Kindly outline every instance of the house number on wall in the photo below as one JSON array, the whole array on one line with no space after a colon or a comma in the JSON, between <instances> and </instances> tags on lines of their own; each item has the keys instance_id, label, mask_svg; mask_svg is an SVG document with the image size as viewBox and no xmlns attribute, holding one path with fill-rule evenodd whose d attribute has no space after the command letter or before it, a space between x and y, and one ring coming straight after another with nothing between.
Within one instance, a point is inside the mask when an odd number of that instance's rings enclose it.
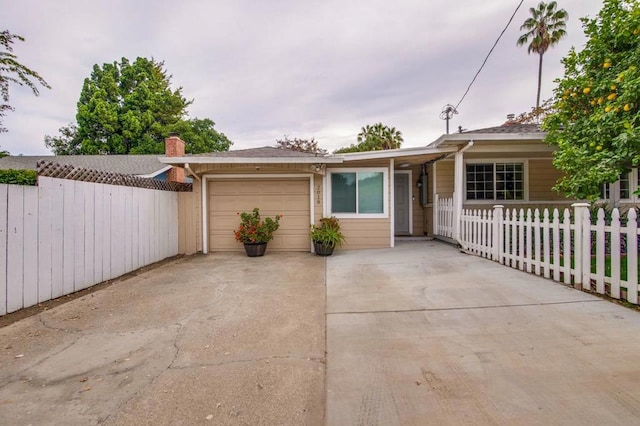
<instances>
[{"instance_id":1,"label":"house number on wall","mask_svg":"<svg viewBox=\"0 0 640 426\"><path fill-rule=\"evenodd\" d=\"M319 205L321 204L321 188L319 184L316 188L316 204Z\"/></svg>"}]
</instances>

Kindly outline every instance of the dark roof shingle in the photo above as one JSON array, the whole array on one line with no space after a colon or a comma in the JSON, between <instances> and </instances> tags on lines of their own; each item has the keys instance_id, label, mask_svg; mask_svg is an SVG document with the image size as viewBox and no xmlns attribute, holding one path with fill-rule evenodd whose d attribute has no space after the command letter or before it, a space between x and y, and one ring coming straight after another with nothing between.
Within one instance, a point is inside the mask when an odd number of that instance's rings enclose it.
<instances>
[{"instance_id":1,"label":"dark roof shingle","mask_svg":"<svg viewBox=\"0 0 640 426\"><path fill-rule=\"evenodd\" d=\"M223 158L227 157L240 158L271 158L269 157L278 158L292 158L299 157L303 158L323 156L310 153L302 152L293 150L264 146L266 147L253 148L220 152L216 152L200 154L196 154L190 155L196 157L219 157Z\"/></svg>"},{"instance_id":2,"label":"dark roof shingle","mask_svg":"<svg viewBox=\"0 0 640 426\"><path fill-rule=\"evenodd\" d=\"M51 155L49 156L8 156L0 159L0 169L21 169L36 170L36 166L37 162L42 160L62 164L67 164L72 166L124 174L143 175L152 174L168 166L158 161L159 155L79 155L59 156Z\"/></svg>"},{"instance_id":3,"label":"dark roof shingle","mask_svg":"<svg viewBox=\"0 0 640 426\"><path fill-rule=\"evenodd\" d=\"M508 122L504 124L499 126L485 128L466 131L461 133L544 133L539 124L524 124Z\"/></svg>"}]
</instances>

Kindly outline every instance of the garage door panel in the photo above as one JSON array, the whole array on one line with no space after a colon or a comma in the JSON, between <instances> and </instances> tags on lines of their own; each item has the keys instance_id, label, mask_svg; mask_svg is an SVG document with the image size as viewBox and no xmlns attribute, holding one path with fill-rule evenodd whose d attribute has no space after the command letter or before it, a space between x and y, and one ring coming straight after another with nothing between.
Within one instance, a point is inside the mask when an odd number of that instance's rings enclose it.
<instances>
[{"instance_id":1,"label":"garage door panel","mask_svg":"<svg viewBox=\"0 0 640 426\"><path fill-rule=\"evenodd\" d=\"M308 251L310 247L309 237L310 207L309 183L308 179L235 179L233 180L216 180L210 181L208 202L209 212L209 247L211 251L243 251L242 245L234 240L233 230L237 228L240 220L237 212L249 212L258 207L263 217L283 214L280 227L269 244L268 251Z\"/></svg>"}]
</instances>

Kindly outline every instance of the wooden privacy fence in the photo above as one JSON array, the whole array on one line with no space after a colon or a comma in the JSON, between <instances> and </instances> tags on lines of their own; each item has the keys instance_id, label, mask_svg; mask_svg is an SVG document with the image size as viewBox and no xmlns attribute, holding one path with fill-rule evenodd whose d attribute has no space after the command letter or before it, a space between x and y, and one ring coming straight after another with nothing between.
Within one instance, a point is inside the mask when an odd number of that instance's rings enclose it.
<instances>
[{"instance_id":1,"label":"wooden privacy fence","mask_svg":"<svg viewBox=\"0 0 640 426\"><path fill-rule=\"evenodd\" d=\"M617 299L624 299L633 304L638 304L638 247L639 233L636 209L630 208L622 221L619 209L612 209L610 222L605 220L606 214L604 209L599 209L595 218L591 217L589 205L584 203L573 204L573 212L565 208L561 215L559 210L541 210L506 209L502 206L496 206L491 210L463 209L460 221L460 243L465 251L500 262L505 265L568 284L572 284L577 288L604 294Z\"/></svg>"},{"instance_id":2,"label":"wooden privacy fence","mask_svg":"<svg viewBox=\"0 0 640 426\"><path fill-rule=\"evenodd\" d=\"M112 279L144 266L178 254L178 193L165 191L52 178L41 176L37 187L0 184L0 315L78 291L104 281Z\"/></svg>"}]
</instances>

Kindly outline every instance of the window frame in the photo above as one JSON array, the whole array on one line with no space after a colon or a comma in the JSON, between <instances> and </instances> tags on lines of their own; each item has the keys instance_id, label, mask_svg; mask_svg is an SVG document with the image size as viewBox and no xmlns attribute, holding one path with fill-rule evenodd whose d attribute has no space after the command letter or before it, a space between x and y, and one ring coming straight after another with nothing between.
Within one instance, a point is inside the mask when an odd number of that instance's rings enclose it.
<instances>
[{"instance_id":1,"label":"window frame","mask_svg":"<svg viewBox=\"0 0 640 426\"><path fill-rule=\"evenodd\" d=\"M325 184L327 188L326 207L325 215L330 216L334 216L340 219L376 219L389 218L389 169L384 167L359 167L357 168L332 168L328 169L325 178ZM358 196L359 192L358 173L383 173L383 213L358 213ZM332 182L331 175L334 173L356 173L356 213L334 213L332 203Z\"/></svg>"},{"instance_id":2,"label":"window frame","mask_svg":"<svg viewBox=\"0 0 640 426\"><path fill-rule=\"evenodd\" d=\"M494 204L498 203L503 204L521 204L529 201L529 167L527 159L517 158L488 158L484 159L472 159L464 161L463 179L464 200L465 204ZM522 164L523 168L523 199L514 199L505 200L496 198L497 191L496 170L498 164ZM494 198L490 199L468 199L467 184L467 166L472 164L493 164L493 190Z\"/></svg>"},{"instance_id":3,"label":"window frame","mask_svg":"<svg viewBox=\"0 0 640 426\"><path fill-rule=\"evenodd\" d=\"M602 185L601 191L601 195L605 195L598 200L601 202L617 203L618 202L625 204L637 203L640 202L640 196L633 193L640 188L640 173L637 167L631 170L627 175L629 198L623 198L620 196L621 190L620 183L620 179L612 183L606 183Z\"/></svg>"}]
</instances>

